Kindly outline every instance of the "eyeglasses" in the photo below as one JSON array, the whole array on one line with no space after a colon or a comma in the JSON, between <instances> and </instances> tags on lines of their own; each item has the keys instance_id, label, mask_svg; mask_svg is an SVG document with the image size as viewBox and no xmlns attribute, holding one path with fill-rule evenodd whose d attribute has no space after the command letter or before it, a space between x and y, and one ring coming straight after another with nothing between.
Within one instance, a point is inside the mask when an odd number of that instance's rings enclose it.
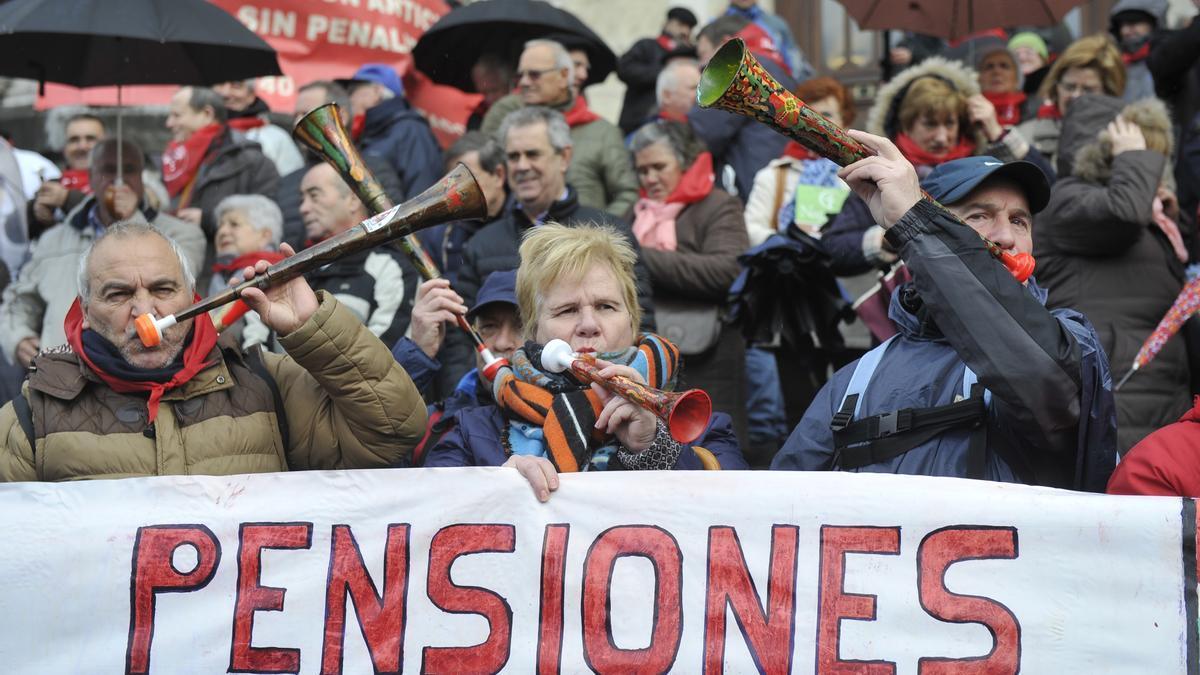
<instances>
[{"instance_id":1,"label":"eyeglasses","mask_svg":"<svg viewBox=\"0 0 1200 675\"><path fill-rule=\"evenodd\" d=\"M516 77L518 82L528 77L531 82L536 82L545 74L559 70L556 68L522 70L516 72Z\"/></svg>"}]
</instances>

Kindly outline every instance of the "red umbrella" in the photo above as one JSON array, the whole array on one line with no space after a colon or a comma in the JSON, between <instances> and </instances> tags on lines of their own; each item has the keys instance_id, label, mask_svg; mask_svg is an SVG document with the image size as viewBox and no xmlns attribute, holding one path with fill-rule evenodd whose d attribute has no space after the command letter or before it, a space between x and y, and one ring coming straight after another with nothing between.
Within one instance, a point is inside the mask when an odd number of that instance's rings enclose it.
<instances>
[{"instance_id":1,"label":"red umbrella","mask_svg":"<svg viewBox=\"0 0 1200 675\"><path fill-rule=\"evenodd\" d=\"M1196 278L1186 284L1171 307L1155 329L1145 341L1137 354L1131 367L1116 385L1114 391L1119 389L1135 372L1155 358L1166 342L1180 330L1186 321L1200 309L1200 278Z\"/></svg>"},{"instance_id":2,"label":"red umbrella","mask_svg":"<svg viewBox=\"0 0 1200 675\"><path fill-rule=\"evenodd\" d=\"M1047 26L1059 24L1068 11L1081 4L1083 0L840 0L849 15L855 19L861 29L872 30L904 30L954 40L988 29L1011 26Z\"/></svg>"}]
</instances>

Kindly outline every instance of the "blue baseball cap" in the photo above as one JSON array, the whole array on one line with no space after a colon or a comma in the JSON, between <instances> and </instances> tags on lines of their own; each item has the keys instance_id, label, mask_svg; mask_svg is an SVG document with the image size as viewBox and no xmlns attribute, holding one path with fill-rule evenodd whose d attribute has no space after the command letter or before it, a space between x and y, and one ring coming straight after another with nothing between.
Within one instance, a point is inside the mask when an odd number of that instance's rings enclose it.
<instances>
[{"instance_id":1,"label":"blue baseball cap","mask_svg":"<svg viewBox=\"0 0 1200 675\"><path fill-rule=\"evenodd\" d=\"M951 205L965 198L982 183L989 178L997 177L1012 181L1022 189L1029 203L1031 213L1038 213L1048 205L1051 190L1049 182L1043 171L1036 165L1027 161L1004 162L992 156L975 156L946 162L939 165L921 182L921 187L935 199L945 205Z\"/></svg>"},{"instance_id":2,"label":"blue baseball cap","mask_svg":"<svg viewBox=\"0 0 1200 675\"><path fill-rule=\"evenodd\" d=\"M482 308L488 305L496 303L505 303L516 307L517 301L515 289L516 279L516 269L492 272L485 280L477 296L476 303L467 313L467 318L473 320Z\"/></svg>"},{"instance_id":3,"label":"blue baseball cap","mask_svg":"<svg viewBox=\"0 0 1200 675\"><path fill-rule=\"evenodd\" d=\"M339 83L348 88L354 84L366 82L379 84L392 91L396 95L401 97L404 93L404 88L402 82L394 68L382 63L368 63L359 68L350 78L340 79Z\"/></svg>"}]
</instances>

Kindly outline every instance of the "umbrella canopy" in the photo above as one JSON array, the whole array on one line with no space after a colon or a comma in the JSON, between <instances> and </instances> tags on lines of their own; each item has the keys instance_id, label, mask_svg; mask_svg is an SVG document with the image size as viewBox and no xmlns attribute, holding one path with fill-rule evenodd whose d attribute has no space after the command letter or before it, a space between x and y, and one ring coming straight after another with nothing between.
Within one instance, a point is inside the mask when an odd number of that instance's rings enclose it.
<instances>
[{"instance_id":1,"label":"umbrella canopy","mask_svg":"<svg viewBox=\"0 0 1200 675\"><path fill-rule=\"evenodd\" d=\"M11 0L0 5L0 75L84 87L110 85L168 84L209 84L281 73L274 49L230 14L204 0Z\"/></svg>"},{"instance_id":2,"label":"umbrella canopy","mask_svg":"<svg viewBox=\"0 0 1200 675\"><path fill-rule=\"evenodd\" d=\"M1081 0L840 0L849 15L865 30L906 30L953 40L981 31L1003 26L1048 26L1060 23L1064 15L1076 6L1082 4Z\"/></svg>"},{"instance_id":3,"label":"umbrella canopy","mask_svg":"<svg viewBox=\"0 0 1200 675\"><path fill-rule=\"evenodd\" d=\"M588 54L591 65L587 84L602 82L616 67L616 56L603 40L574 15L540 0L480 0L445 15L422 35L412 52L415 65L435 82L449 85L468 92L476 91L470 75L471 69L482 54L496 54L515 65L526 41L532 39L565 35L574 37Z\"/></svg>"}]
</instances>

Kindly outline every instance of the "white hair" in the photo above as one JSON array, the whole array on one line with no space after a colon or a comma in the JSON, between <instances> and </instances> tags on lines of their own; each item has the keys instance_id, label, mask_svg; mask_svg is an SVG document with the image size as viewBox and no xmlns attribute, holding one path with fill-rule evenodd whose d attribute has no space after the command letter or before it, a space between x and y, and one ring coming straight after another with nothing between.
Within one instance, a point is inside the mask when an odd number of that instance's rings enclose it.
<instances>
[{"instance_id":1,"label":"white hair","mask_svg":"<svg viewBox=\"0 0 1200 675\"><path fill-rule=\"evenodd\" d=\"M274 201L262 195L252 194L235 194L224 198L219 202L214 211L214 219L219 223L221 219L227 212L238 211L243 212L251 224L256 230L267 229L270 233L270 243L277 248L283 236L283 216L281 210Z\"/></svg>"},{"instance_id":2,"label":"white hair","mask_svg":"<svg viewBox=\"0 0 1200 675\"><path fill-rule=\"evenodd\" d=\"M548 39L534 39L526 42L524 46L525 50L540 46L548 48L552 51L554 58L554 65L555 69L565 69L567 74L567 85L569 89L574 87L574 63L568 50L560 43L556 41Z\"/></svg>"},{"instance_id":3,"label":"white hair","mask_svg":"<svg viewBox=\"0 0 1200 675\"><path fill-rule=\"evenodd\" d=\"M655 90L656 96L656 103L661 106L664 92L668 89L678 86L678 73L681 68L688 67L699 71L699 64L696 60L690 59L675 59L666 65L660 72L657 78Z\"/></svg>"},{"instance_id":4,"label":"white hair","mask_svg":"<svg viewBox=\"0 0 1200 675\"><path fill-rule=\"evenodd\" d=\"M77 272L77 291L81 304L86 306L90 298L90 286L89 265L96 246L102 241L110 237L125 238L141 236L151 234L161 237L169 246L179 262L188 292L195 293L195 276L187 257L179 245L174 239L143 220L125 220L113 223L106 228L103 234L92 241L80 257Z\"/></svg>"},{"instance_id":5,"label":"white hair","mask_svg":"<svg viewBox=\"0 0 1200 675\"><path fill-rule=\"evenodd\" d=\"M512 128L522 128L541 123L545 124L550 145L555 151L560 153L565 149L573 146L569 127L562 114L552 109L540 106L528 106L517 109L506 115L501 124L497 136L502 146L506 147L508 134Z\"/></svg>"}]
</instances>

